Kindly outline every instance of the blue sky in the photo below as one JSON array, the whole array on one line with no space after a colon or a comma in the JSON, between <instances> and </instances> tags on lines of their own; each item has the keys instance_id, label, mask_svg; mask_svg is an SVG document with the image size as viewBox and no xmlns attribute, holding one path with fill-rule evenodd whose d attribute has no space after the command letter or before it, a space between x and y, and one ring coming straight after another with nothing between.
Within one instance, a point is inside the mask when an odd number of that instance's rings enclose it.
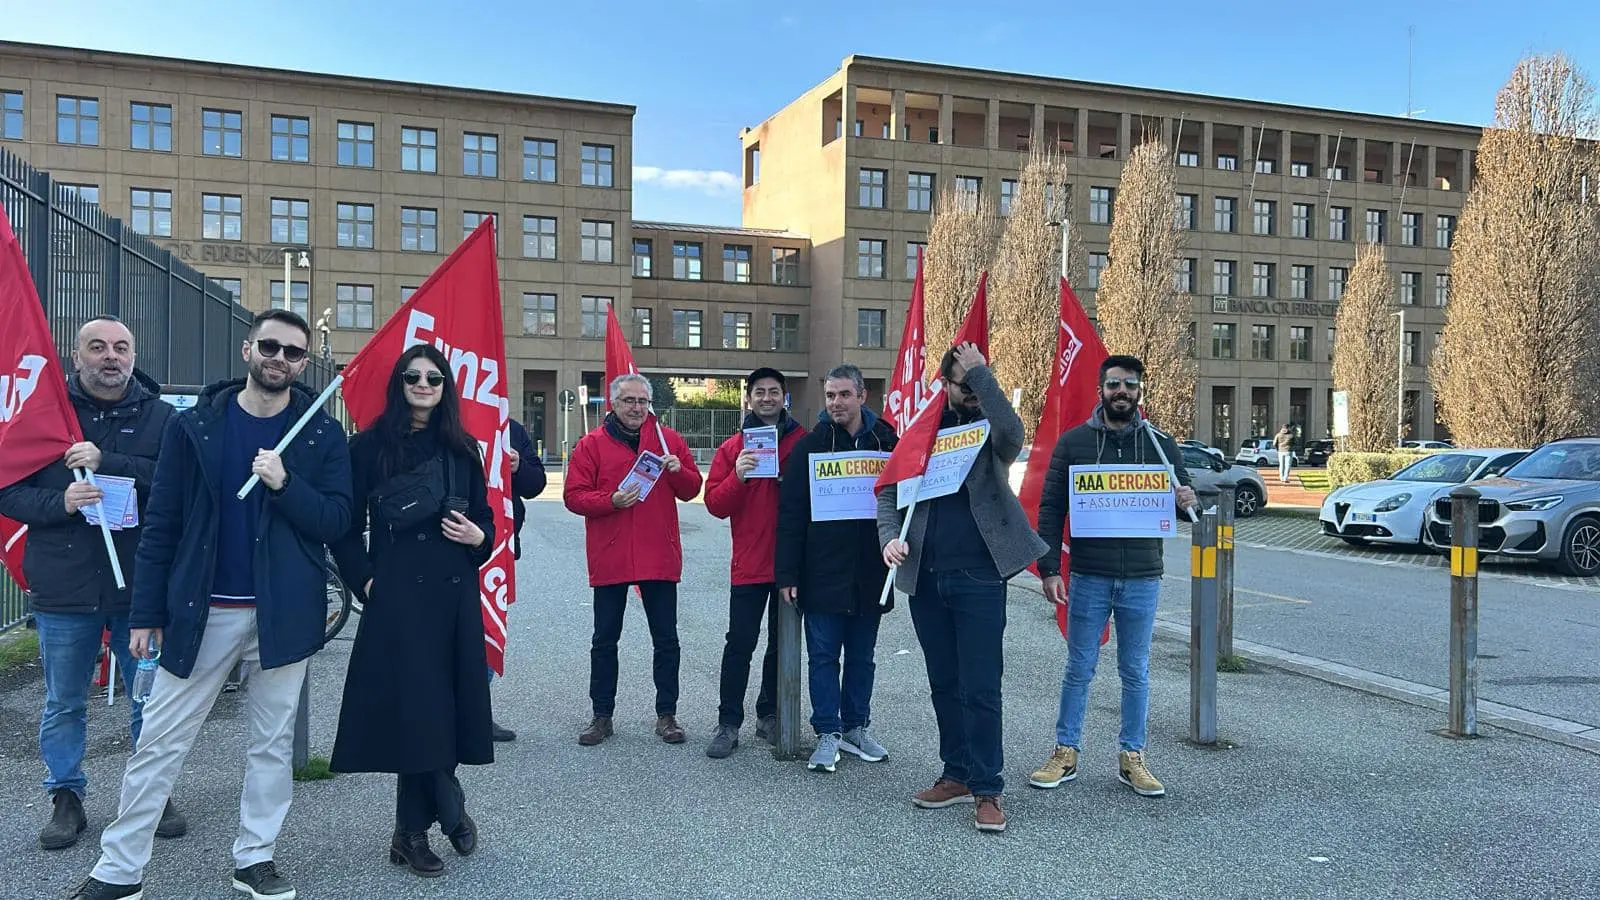
<instances>
[{"instance_id":1,"label":"blue sky","mask_svg":"<svg viewBox=\"0 0 1600 900\"><path fill-rule=\"evenodd\" d=\"M1527 0L1512 4L1482 0L1162 0L1034 5L1009 0L896 2L814 0L779 5L743 0L651 0L643 3L480 0L281 0L271 3L14 0L0 18L0 36L6 39L630 103L638 107L635 129L636 218L730 225L740 220L738 129L757 123L835 70L842 58L855 53L1396 115L1406 112L1408 25L1415 26L1413 102L1425 118L1483 124L1491 119L1494 95L1519 55L1563 50L1600 79L1600 4L1592 0Z\"/></svg>"}]
</instances>

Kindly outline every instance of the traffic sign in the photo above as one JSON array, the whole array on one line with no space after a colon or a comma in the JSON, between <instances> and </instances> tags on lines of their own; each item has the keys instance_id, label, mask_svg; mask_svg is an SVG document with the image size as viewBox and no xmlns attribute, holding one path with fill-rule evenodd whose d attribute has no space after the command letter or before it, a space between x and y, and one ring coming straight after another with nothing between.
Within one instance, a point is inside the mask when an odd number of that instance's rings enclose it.
<instances>
[{"instance_id":1,"label":"traffic sign","mask_svg":"<svg viewBox=\"0 0 1600 900\"><path fill-rule=\"evenodd\" d=\"M569 389L563 389L558 396L558 400L561 410L564 412L572 410L576 402L577 398L573 391Z\"/></svg>"}]
</instances>

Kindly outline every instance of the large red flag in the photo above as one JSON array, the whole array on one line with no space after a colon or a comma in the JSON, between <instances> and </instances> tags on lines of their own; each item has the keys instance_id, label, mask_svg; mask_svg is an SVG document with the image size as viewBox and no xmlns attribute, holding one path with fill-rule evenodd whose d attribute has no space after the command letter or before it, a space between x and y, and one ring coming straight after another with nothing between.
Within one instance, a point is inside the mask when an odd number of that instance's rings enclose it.
<instances>
[{"instance_id":1,"label":"large red flag","mask_svg":"<svg viewBox=\"0 0 1600 900\"><path fill-rule=\"evenodd\" d=\"M613 306L608 304L607 311L608 316L605 343L605 379L600 388L604 398L604 408L608 411L611 407L609 394L612 381L617 377L626 374L638 374L638 370L634 362L629 345L623 333Z\"/></svg>"},{"instance_id":2,"label":"large red flag","mask_svg":"<svg viewBox=\"0 0 1600 900\"><path fill-rule=\"evenodd\" d=\"M917 253L917 264L910 302L889 391L884 403L884 419L898 432L904 432L921 407L927 394L924 378L926 353L924 327L924 249L919 247Z\"/></svg>"},{"instance_id":3,"label":"large red flag","mask_svg":"<svg viewBox=\"0 0 1600 900\"><path fill-rule=\"evenodd\" d=\"M32 280L18 240L4 211L0 206L0 487L11 486L50 464L62 460L69 446L82 440L82 432L70 402L46 315ZM26 588L21 565L27 527L0 516L0 559L18 585Z\"/></svg>"},{"instance_id":4,"label":"large red flag","mask_svg":"<svg viewBox=\"0 0 1600 900\"><path fill-rule=\"evenodd\" d=\"M507 608L515 599L515 570L511 546L513 514L510 488L509 421L502 304L495 251L494 218L483 221L384 324L343 370L343 398L357 428L367 428L383 410L387 381L400 354L418 343L431 343L447 357L460 394L462 423L483 448L490 506L494 513L495 545L489 559L480 570L480 592L489 666L503 675Z\"/></svg>"}]
</instances>

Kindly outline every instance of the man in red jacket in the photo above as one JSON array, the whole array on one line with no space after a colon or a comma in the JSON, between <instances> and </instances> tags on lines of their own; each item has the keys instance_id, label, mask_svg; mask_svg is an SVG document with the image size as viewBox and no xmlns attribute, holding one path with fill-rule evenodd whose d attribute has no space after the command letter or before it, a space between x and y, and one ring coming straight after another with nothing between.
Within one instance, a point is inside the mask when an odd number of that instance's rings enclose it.
<instances>
[{"instance_id":1,"label":"man in red jacket","mask_svg":"<svg viewBox=\"0 0 1600 900\"><path fill-rule=\"evenodd\" d=\"M652 388L643 375L627 374L615 378L609 387L612 410L598 428L584 436L572 451L564 486L565 507L585 518L587 563L594 596L594 628L591 651L590 693L594 719L578 740L585 747L599 744L613 733L612 720L618 676L618 648L630 586L639 586L654 648L653 672L656 689L657 735L668 743L683 743L686 735L676 721L680 656L677 632L677 586L682 574L682 554L676 501L691 501L699 492L703 479L682 436L651 418ZM641 470L656 476L647 489L638 482Z\"/></svg>"},{"instance_id":2,"label":"man in red jacket","mask_svg":"<svg viewBox=\"0 0 1600 900\"><path fill-rule=\"evenodd\" d=\"M779 491L778 472L791 449L806 433L785 409L786 379L777 369L762 367L750 373L746 380L746 405L749 411L740 432L721 444L710 467L705 497L706 508L715 517L731 520L732 551L729 623L721 669L718 728L705 753L712 758L727 758L738 745L751 660L759 636L763 615L768 614L768 638L756 708L758 737L774 743L776 735L776 638L773 624L778 600L773 571ZM776 429L776 459L770 475L762 472L757 453L746 447L745 429Z\"/></svg>"}]
</instances>

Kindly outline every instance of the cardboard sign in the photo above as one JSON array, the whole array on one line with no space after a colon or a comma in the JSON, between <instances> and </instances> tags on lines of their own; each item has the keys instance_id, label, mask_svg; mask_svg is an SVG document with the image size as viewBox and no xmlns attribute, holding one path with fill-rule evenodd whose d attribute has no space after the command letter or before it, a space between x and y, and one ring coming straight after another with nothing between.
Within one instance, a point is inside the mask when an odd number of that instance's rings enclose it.
<instances>
[{"instance_id":1,"label":"cardboard sign","mask_svg":"<svg viewBox=\"0 0 1600 900\"><path fill-rule=\"evenodd\" d=\"M1166 466L1116 465L1081 465L1069 467L1069 518L1071 538L1168 538L1176 536L1176 506L1172 474Z\"/></svg>"},{"instance_id":2,"label":"cardboard sign","mask_svg":"<svg viewBox=\"0 0 1600 900\"><path fill-rule=\"evenodd\" d=\"M811 455L808 476L811 501L811 518L813 522L871 519L876 519L877 498L873 488L889 457L889 453L873 451L851 451Z\"/></svg>"},{"instance_id":3,"label":"cardboard sign","mask_svg":"<svg viewBox=\"0 0 1600 900\"><path fill-rule=\"evenodd\" d=\"M903 510L914 501L924 501L956 493L964 482L990 433L990 424L985 420L965 426L956 426L938 431L925 473L919 478L907 479L901 483L897 496L897 506Z\"/></svg>"}]
</instances>

